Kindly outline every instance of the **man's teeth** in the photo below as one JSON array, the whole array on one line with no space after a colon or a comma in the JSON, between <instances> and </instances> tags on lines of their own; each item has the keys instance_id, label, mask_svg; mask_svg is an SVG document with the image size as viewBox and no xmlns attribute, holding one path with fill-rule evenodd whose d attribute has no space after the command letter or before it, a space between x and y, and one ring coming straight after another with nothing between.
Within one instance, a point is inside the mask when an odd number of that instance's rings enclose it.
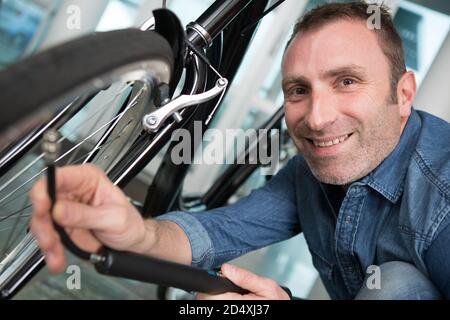
<instances>
[{"instance_id":1,"label":"man's teeth","mask_svg":"<svg viewBox=\"0 0 450 320\"><path fill-rule=\"evenodd\" d=\"M343 142L347 139L349 135L348 134L343 136L342 136L333 140L328 141L324 142L320 142L313 140L313 144L317 147L328 147L334 145L336 145Z\"/></svg>"}]
</instances>

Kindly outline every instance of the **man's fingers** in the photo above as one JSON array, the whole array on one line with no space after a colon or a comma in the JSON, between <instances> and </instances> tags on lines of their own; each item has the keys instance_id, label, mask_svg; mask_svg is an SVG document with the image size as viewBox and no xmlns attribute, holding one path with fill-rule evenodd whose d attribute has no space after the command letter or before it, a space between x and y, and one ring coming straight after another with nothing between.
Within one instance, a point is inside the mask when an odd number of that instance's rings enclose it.
<instances>
[{"instance_id":1,"label":"man's fingers","mask_svg":"<svg viewBox=\"0 0 450 320\"><path fill-rule=\"evenodd\" d=\"M56 169L56 187L57 193L67 193L76 198L80 198L83 202L87 202L94 194L101 180L109 181L103 171L97 167L91 164L84 164L82 165L68 166ZM43 177L34 185L30 192L30 198L34 205L43 205L45 209L50 207L50 200L47 191L47 178Z\"/></svg>"},{"instance_id":2,"label":"man's fingers","mask_svg":"<svg viewBox=\"0 0 450 320\"><path fill-rule=\"evenodd\" d=\"M94 165L90 164L85 164L81 165L68 166L61 168L57 168L56 173L56 188L58 192L69 192L80 196L81 197L92 197L96 189L98 184L101 179L107 179L103 171Z\"/></svg>"},{"instance_id":3,"label":"man's fingers","mask_svg":"<svg viewBox=\"0 0 450 320\"><path fill-rule=\"evenodd\" d=\"M243 296L239 294L235 293L229 293L231 292L222 294L214 295L210 295L202 293L197 294L196 299L197 300L238 300L243 299Z\"/></svg>"},{"instance_id":4,"label":"man's fingers","mask_svg":"<svg viewBox=\"0 0 450 320\"><path fill-rule=\"evenodd\" d=\"M265 300L268 298L263 297L253 294L252 293L243 295L236 293L229 292L227 293L216 295L210 295L201 293L197 294L196 299L197 300Z\"/></svg>"},{"instance_id":5,"label":"man's fingers","mask_svg":"<svg viewBox=\"0 0 450 320\"><path fill-rule=\"evenodd\" d=\"M66 260L64 252L64 248L60 242L58 242L52 249L44 254L47 265L51 273L52 273L56 274L61 273L65 270L66 266Z\"/></svg>"},{"instance_id":6,"label":"man's fingers","mask_svg":"<svg viewBox=\"0 0 450 320\"><path fill-rule=\"evenodd\" d=\"M39 244L42 251L44 252L51 251L58 242L59 240L60 242L59 237L54 229L46 225L41 225L43 226L33 228L32 231ZM40 228L37 231L36 228Z\"/></svg>"},{"instance_id":7,"label":"man's fingers","mask_svg":"<svg viewBox=\"0 0 450 320\"><path fill-rule=\"evenodd\" d=\"M47 184L45 178L41 178L32 188L29 194L30 199L32 203L33 209L33 215L40 216L40 217L44 216L49 213L50 208L51 204L50 199L47 192Z\"/></svg>"},{"instance_id":8,"label":"man's fingers","mask_svg":"<svg viewBox=\"0 0 450 320\"><path fill-rule=\"evenodd\" d=\"M104 173L98 168L91 164L82 164L84 165L70 166L56 169L56 186L57 194L69 194L63 198L71 197L74 199L79 199L83 202L88 202L94 195L100 180L104 178L107 179ZM33 186L29 194L33 206L34 214L39 215L45 215L49 211L51 203L48 195L47 184L47 178L43 177Z\"/></svg>"},{"instance_id":9,"label":"man's fingers","mask_svg":"<svg viewBox=\"0 0 450 320\"><path fill-rule=\"evenodd\" d=\"M53 211L53 216L56 222L62 226L72 228L78 228L90 230L102 231L106 230L111 231L119 230L127 222L122 219L123 215L117 214L120 209L116 207L115 210L109 210L99 207L95 207L81 203L67 200L60 200L56 202Z\"/></svg>"},{"instance_id":10,"label":"man's fingers","mask_svg":"<svg viewBox=\"0 0 450 320\"><path fill-rule=\"evenodd\" d=\"M32 233L33 233L41 248L44 252L52 249L52 246L59 240L57 236L58 236L56 232L53 227L51 219L49 214L46 216L42 216L32 215L31 220L31 226L30 228Z\"/></svg>"},{"instance_id":11,"label":"man's fingers","mask_svg":"<svg viewBox=\"0 0 450 320\"><path fill-rule=\"evenodd\" d=\"M52 223L50 219L41 218L33 216L31 223L31 231L34 235L40 246L42 253L45 257L47 265L52 273L58 273L62 272L65 266L65 261L64 250L62 245L58 234L53 228Z\"/></svg>"},{"instance_id":12,"label":"man's fingers","mask_svg":"<svg viewBox=\"0 0 450 320\"><path fill-rule=\"evenodd\" d=\"M257 275L247 270L239 268L235 266L228 264L223 264L221 270L222 274L238 286L249 291L258 295L263 295L269 290L276 288L276 283L269 279L264 278Z\"/></svg>"}]
</instances>

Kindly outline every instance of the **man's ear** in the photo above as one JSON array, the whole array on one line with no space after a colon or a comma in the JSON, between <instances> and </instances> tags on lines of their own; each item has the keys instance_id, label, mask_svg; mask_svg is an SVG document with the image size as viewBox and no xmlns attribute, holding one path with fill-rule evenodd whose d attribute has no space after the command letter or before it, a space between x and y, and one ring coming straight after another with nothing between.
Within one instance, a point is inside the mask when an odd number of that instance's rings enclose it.
<instances>
[{"instance_id":1,"label":"man's ear","mask_svg":"<svg viewBox=\"0 0 450 320\"><path fill-rule=\"evenodd\" d=\"M407 71L409 72L404 73L400 79L397 86L397 101L399 108L401 118L402 117L409 117L411 110L412 105L416 94L416 82L414 73L411 71Z\"/></svg>"}]
</instances>

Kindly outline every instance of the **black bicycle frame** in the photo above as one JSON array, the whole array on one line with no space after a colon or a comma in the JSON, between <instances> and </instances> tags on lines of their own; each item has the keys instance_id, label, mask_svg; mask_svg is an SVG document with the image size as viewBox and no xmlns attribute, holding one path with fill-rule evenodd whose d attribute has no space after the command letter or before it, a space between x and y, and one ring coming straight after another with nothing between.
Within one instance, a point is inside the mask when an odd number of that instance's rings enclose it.
<instances>
[{"instance_id":1,"label":"black bicycle frame","mask_svg":"<svg viewBox=\"0 0 450 320\"><path fill-rule=\"evenodd\" d=\"M242 154L237 155L235 160L214 183L202 197L198 204L202 206L205 210L216 208L226 205L231 196L233 195L242 184L257 168L261 167L261 163L251 163L247 162L243 164L239 163L236 159L246 159L255 149L261 147L261 141L269 141L269 137L265 136L259 136L256 144L247 146L242 152ZM281 130L281 122L284 116L284 108L282 105L260 129L265 129L270 134L271 129L276 129ZM268 150L273 154L274 150Z\"/></svg>"},{"instance_id":2,"label":"black bicycle frame","mask_svg":"<svg viewBox=\"0 0 450 320\"><path fill-rule=\"evenodd\" d=\"M227 23L220 19L234 17L229 13L213 14L213 16L219 18L208 20L210 25L214 21L227 26L223 33L223 45L222 60L218 69L221 74L231 83L237 71L249 45L256 26L243 36L240 31L249 24L247 22L256 20L263 12L268 2L262 0L252 2L246 1L229 1L230 5L225 7L230 11L239 12L239 19L234 19L231 23ZM152 216L156 216L176 208L176 200L180 192L183 181L189 168L189 164L184 164L176 165L171 161L170 154L172 149L177 143L173 142L170 146L147 192L147 195L142 212L145 217ZM197 111L192 120L202 121L203 133L207 127L205 121L211 111L217 103L217 98L211 101L202 105L200 111ZM211 55L211 60L218 60L218 54L215 42L222 40L217 38L209 51ZM224 6L217 5L221 1L216 1L211 8L205 12L215 12ZM217 79L210 74L208 85L209 87ZM186 128L191 132L191 137L194 137L193 130L193 122L191 122L190 127ZM238 2L245 5L245 9L236 5ZM200 141L191 141L194 148ZM199 20L207 20L204 13ZM192 158L195 152L191 152Z\"/></svg>"},{"instance_id":3,"label":"black bicycle frame","mask_svg":"<svg viewBox=\"0 0 450 320\"><path fill-rule=\"evenodd\" d=\"M195 22L188 25L188 30L191 31L187 38L194 44L199 47L203 47L211 45L212 41L254 0L229 0L221 1L219 0L214 2ZM208 34L203 34L203 29ZM258 2L268 2L266 1L253 1ZM196 29L196 25L201 28ZM193 33L192 30L196 30Z\"/></svg>"}]
</instances>

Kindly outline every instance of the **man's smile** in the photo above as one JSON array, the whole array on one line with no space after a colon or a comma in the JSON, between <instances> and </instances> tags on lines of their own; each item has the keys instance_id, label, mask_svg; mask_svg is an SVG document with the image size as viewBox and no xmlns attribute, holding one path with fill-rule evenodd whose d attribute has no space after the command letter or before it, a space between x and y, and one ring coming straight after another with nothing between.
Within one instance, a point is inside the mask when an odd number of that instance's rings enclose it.
<instances>
[{"instance_id":1,"label":"man's smile","mask_svg":"<svg viewBox=\"0 0 450 320\"><path fill-rule=\"evenodd\" d=\"M312 150L312 153L317 156L335 155L336 153L340 152L342 148L346 145L346 143L353 134L354 133L349 133L351 134L347 134L336 136L330 136L322 138L308 138L304 137L310 150Z\"/></svg>"}]
</instances>

